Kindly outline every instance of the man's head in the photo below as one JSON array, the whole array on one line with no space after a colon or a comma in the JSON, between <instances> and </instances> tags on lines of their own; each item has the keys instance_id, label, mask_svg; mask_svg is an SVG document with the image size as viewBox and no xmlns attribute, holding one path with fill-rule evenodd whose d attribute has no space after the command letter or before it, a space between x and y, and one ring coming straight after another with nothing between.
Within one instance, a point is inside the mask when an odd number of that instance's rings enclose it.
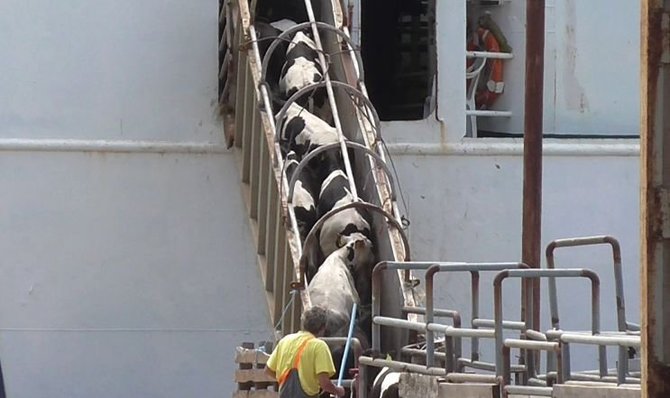
<instances>
[{"instance_id":1,"label":"man's head","mask_svg":"<svg viewBox=\"0 0 670 398\"><path fill-rule=\"evenodd\" d=\"M302 329L315 335L318 336L324 332L326 327L327 319L327 311L323 308L318 306L314 306L303 312L301 319Z\"/></svg>"}]
</instances>

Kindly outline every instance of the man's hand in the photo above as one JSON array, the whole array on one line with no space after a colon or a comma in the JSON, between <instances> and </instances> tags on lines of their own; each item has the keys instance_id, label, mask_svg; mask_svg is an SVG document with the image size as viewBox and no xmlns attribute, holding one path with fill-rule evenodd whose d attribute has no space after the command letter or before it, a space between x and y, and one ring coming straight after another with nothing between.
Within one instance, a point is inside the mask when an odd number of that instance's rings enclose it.
<instances>
[{"instance_id":1,"label":"man's hand","mask_svg":"<svg viewBox=\"0 0 670 398\"><path fill-rule=\"evenodd\" d=\"M345 389L341 386L335 386L335 394L336 396L341 397L345 395Z\"/></svg>"},{"instance_id":2,"label":"man's hand","mask_svg":"<svg viewBox=\"0 0 670 398\"><path fill-rule=\"evenodd\" d=\"M329 377L327 373L319 373L318 376L319 383L322 390L330 394L335 395L340 397L345 395L345 391L343 387L334 385Z\"/></svg>"}]
</instances>

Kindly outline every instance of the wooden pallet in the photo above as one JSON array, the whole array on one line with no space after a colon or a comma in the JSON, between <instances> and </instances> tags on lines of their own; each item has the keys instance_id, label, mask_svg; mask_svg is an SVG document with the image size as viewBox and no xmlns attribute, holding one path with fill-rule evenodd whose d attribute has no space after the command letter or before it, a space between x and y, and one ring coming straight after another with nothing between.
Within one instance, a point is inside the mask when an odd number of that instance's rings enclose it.
<instances>
[{"instance_id":1,"label":"wooden pallet","mask_svg":"<svg viewBox=\"0 0 670 398\"><path fill-rule=\"evenodd\" d=\"M255 348L254 343L243 343L241 347L236 347L235 360L239 367L235 372L235 381L238 385L238 390L233 393L233 398L279 398L277 382L265 373L265 365L270 355ZM265 344L265 352L271 352L272 348L271 344Z\"/></svg>"}]
</instances>

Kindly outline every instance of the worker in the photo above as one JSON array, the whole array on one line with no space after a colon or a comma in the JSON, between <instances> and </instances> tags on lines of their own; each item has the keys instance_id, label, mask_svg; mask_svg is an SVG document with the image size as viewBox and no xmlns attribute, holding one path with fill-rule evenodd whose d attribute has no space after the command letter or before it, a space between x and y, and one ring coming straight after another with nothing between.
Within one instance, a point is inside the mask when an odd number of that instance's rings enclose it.
<instances>
[{"instance_id":1,"label":"worker","mask_svg":"<svg viewBox=\"0 0 670 398\"><path fill-rule=\"evenodd\" d=\"M266 365L266 373L279 382L279 398L292 398L315 397L321 391L338 396L342 396L346 393L343 387L334 385L330 379L336 371L328 345L317 337L322 337L326 329L327 317L327 311L323 308L314 305L302 314L300 331L283 337L277 344Z\"/></svg>"}]
</instances>

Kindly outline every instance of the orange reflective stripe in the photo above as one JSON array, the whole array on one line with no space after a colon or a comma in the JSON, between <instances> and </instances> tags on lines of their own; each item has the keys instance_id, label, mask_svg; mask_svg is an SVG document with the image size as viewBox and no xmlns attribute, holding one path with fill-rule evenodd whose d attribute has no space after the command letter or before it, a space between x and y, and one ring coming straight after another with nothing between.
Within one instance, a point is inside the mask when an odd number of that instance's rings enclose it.
<instances>
[{"instance_id":1,"label":"orange reflective stripe","mask_svg":"<svg viewBox=\"0 0 670 398\"><path fill-rule=\"evenodd\" d=\"M279 377L278 382L279 386L282 386L286 380L288 376L289 372L293 369L290 369L286 371Z\"/></svg>"},{"instance_id":2,"label":"orange reflective stripe","mask_svg":"<svg viewBox=\"0 0 670 398\"><path fill-rule=\"evenodd\" d=\"M307 344L312 338L313 337L308 337L301 345L299 348L294 361L294 366L284 372L280 376L278 380L278 383L280 386L283 385L287 378L291 370L296 369L297 369L300 363L301 358L305 348L306 348Z\"/></svg>"}]
</instances>

